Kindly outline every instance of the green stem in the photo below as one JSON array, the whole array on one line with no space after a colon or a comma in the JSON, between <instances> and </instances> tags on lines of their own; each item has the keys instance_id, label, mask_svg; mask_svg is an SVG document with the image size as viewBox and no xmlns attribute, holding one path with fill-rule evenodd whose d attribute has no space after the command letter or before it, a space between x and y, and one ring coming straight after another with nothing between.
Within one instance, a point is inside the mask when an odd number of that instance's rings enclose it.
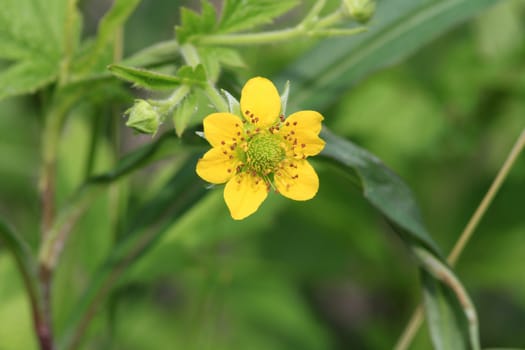
<instances>
[{"instance_id":1,"label":"green stem","mask_svg":"<svg viewBox=\"0 0 525 350\"><path fill-rule=\"evenodd\" d=\"M163 100L147 100L150 104L158 107L158 111L165 117L167 113L168 113L172 110L187 96L191 89L188 85L182 85L174 90L172 94L167 98Z\"/></svg>"},{"instance_id":2,"label":"green stem","mask_svg":"<svg viewBox=\"0 0 525 350\"><path fill-rule=\"evenodd\" d=\"M196 49L193 45L189 44L185 44L181 46L181 53L186 63L191 66L194 67L201 63L200 58Z\"/></svg>"},{"instance_id":3,"label":"green stem","mask_svg":"<svg viewBox=\"0 0 525 350\"><path fill-rule=\"evenodd\" d=\"M273 43L277 42L290 40L307 34L306 30L302 27L293 27L295 28L255 33L229 34L215 34L204 36L198 39L197 43L203 45L230 45L234 46L239 45L252 45Z\"/></svg>"},{"instance_id":4,"label":"green stem","mask_svg":"<svg viewBox=\"0 0 525 350\"><path fill-rule=\"evenodd\" d=\"M493 182L479 205L467 224L447 259L451 266L455 265L461 254L487 210L516 161L518 157L525 148L525 128L518 138ZM422 323L423 319L423 311L421 303L413 313L407 325L395 346L395 350L406 350L410 345Z\"/></svg>"},{"instance_id":5,"label":"green stem","mask_svg":"<svg viewBox=\"0 0 525 350\"><path fill-rule=\"evenodd\" d=\"M309 26L310 24L318 19L318 16L322 9L324 8L326 4L326 0L318 0L312 7L306 16L301 22L300 25L305 26Z\"/></svg>"},{"instance_id":6,"label":"green stem","mask_svg":"<svg viewBox=\"0 0 525 350\"><path fill-rule=\"evenodd\" d=\"M186 212L205 195L206 191L194 176L194 164L197 157L190 157L182 167L182 171L178 172L166 185L163 189L164 196L158 197L139 211L142 215L141 219L129 226L129 231L123 234L123 237L114 248L106 261L95 274L87 290L71 314L68 325L63 334L60 343L60 349L65 350L77 349L80 342L92 318L97 312L99 307L117 280L126 272L129 265L133 263L163 234L172 226L174 221ZM93 181L104 183L112 179L113 175L108 174L109 177L102 177ZM194 134L193 138L199 139ZM172 132L169 136L175 136Z\"/></svg>"},{"instance_id":7,"label":"green stem","mask_svg":"<svg viewBox=\"0 0 525 350\"><path fill-rule=\"evenodd\" d=\"M39 256L40 265L52 271L56 266L63 247L75 223L85 211L102 190L114 182L134 171L150 163L165 143L171 140L177 139L175 133L166 133L159 138L156 142L139 149L122 158L118 165L114 170L103 175L90 178L77 192L68 202L68 203L58 215L52 228L50 229L49 234L40 249ZM173 150L179 152L182 146L192 147L194 142L201 139L194 135L188 137L177 143L178 147L174 145Z\"/></svg>"},{"instance_id":8,"label":"green stem","mask_svg":"<svg viewBox=\"0 0 525 350\"><path fill-rule=\"evenodd\" d=\"M49 109L46 114L42 140L42 167L39 184L42 210L41 229L42 233L41 244L41 248L49 243L52 228L55 223L55 181L57 157L61 131L64 120L70 108L77 100L80 94L63 94L62 90L58 89L55 92ZM53 269L48 268L45 264L40 264L38 268L38 276L40 284L41 300L39 325L37 327L37 334L40 340L42 350L50 350L54 349L52 329L51 290Z\"/></svg>"},{"instance_id":9,"label":"green stem","mask_svg":"<svg viewBox=\"0 0 525 350\"><path fill-rule=\"evenodd\" d=\"M60 66L59 83L62 85L66 84L69 80L69 76L71 63L75 46L76 39L74 25L75 27L77 13L76 12L76 8L77 0L68 0L66 5L67 7L63 30L64 34L64 51L62 60Z\"/></svg>"},{"instance_id":10,"label":"green stem","mask_svg":"<svg viewBox=\"0 0 525 350\"><path fill-rule=\"evenodd\" d=\"M302 22L292 28L270 31L254 33L213 34L197 37L196 42L201 45L228 45L226 46L266 44L287 41L297 38L323 36L318 32L329 33L326 29L339 23L346 18L342 7L332 13L322 18L318 21L314 21L324 5L324 1L321 1L316 4ZM355 31L339 31L338 34L353 35L363 31L362 29Z\"/></svg>"},{"instance_id":11,"label":"green stem","mask_svg":"<svg viewBox=\"0 0 525 350\"><path fill-rule=\"evenodd\" d=\"M515 163L519 155L525 147L525 128L512 148L512 149L489 189L466 226L448 257L448 261L452 266L455 265L459 257L468 243L473 233L478 226L480 222L501 186L508 175L512 167Z\"/></svg>"},{"instance_id":12,"label":"green stem","mask_svg":"<svg viewBox=\"0 0 525 350\"><path fill-rule=\"evenodd\" d=\"M326 16L318 21L316 25L316 28L326 28L334 25L339 23L340 22L345 19L346 15L344 10L342 7L337 10Z\"/></svg>"},{"instance_id":13,"label":"green stem","mask_svg":"<svg viewBox=\"0 0 525 350\"><path fill-rule=\"evenodd\" d=\"M217 89L210 83L208 83L204 90L205 93L209 100L215 107L219 112L227 112L229 111L229 107L227 102L221 95Z\"/></svg>"},{"instance_id":14,"label":"green stem","mask_svg":"<svg viewBox=\"0 0 525 350\"><path fill-rule=\"evenodd\" d=\"M46 317L43 308L41 291L38 284L37 269L37 265L29 247L19 234L8 225L0 218L0 240L8 249L12 253L23 280L29 299L32 313L33 323L41 349L52 349L52 342L50 325L46 321Z\"/></svg>"},{"instance_id":15,"label":"green stem","mask_svg":"<svg viewBox=\"0 0 525 350\"><path fill-rule=\"evenodd\" d=\"M425 269L437 279L450 288L456 296L459 303L460 303L466 317L469 329L470 344L473 350L480 350L477 312L468 294L463 286L448 266L426 250L419 247L413 246L412 250L419 259L421 263L425 266Z\"/></svg>"},{"instance_id":16,"label":"green stem","mask_svg":"<svg viewBox=\"0 0 525 350\"><path fill-rule=\"evenodd\" d=\"M179 53L180 47L177 41L171 40L157 43L142 50L123 60L121 63L126 65L135 66L145 67L157 65L167 62L171 62L175 59L177 54Z\"/></svg>"}]
</instances>

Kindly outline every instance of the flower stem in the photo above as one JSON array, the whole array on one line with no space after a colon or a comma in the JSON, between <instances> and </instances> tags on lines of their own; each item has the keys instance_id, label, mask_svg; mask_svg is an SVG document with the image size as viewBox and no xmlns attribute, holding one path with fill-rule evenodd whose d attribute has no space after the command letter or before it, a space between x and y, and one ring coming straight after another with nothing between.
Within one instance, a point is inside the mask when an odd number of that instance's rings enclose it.
<instances>
[{"instance_id":1,"label":"flower stem","mask_svg":"<svg viewBox=\"0 0 525 350\"><path fill-rule=\"evenodd\" d=\"M301 25L307 26L312 22L318 19L319 14L325 6L326 4L326 0L318 0L312 7L306 16L301 22Z\"/></svg>"},{"instance_id":2,"label":"flower stem","mask_svg":"<svg viewBox=\"0 0 525 350\"><path fill-rule=\"evenodd\" d=\"M457 261L459 257L478 225L500 188L518 157L521 152L525 147L525 129L524 129L512 149L504 163L483 199L466 226L448 257L448 262L453 266Z\"/></svg>"},{"instance_id":3,"label":"flower stem","mask_svg":"<svg viewBox=\"0 0 525 350\"><path fill-rule=\"evenodd\" d=\"M303 27L295 27L279 30L254 33L230 34L215 34L204 36L198 39L198 43L202 45L245 45L264 44L290 40L307 34Z\"/></svg>"},{"instance_id":4,"label":"flower stem","mask_svg":"<svg viewBox=\"0 0 525 350\"><path fill-rule=\"evenodd\" d=\"M229 107L227 102L225 100L217 90L211 83L208 83L205 88L204 91L209 100L215 107L219 112L225 112L229 111Z\"/></svg>"},{"instance_id":5,"label":"flower stem","mask_svg":"<svg viewBox=\"0 0 525 350\"><path fill-rule=\"evenodd\" d=\"M481 202L467 224L453 248L447 259L451 266L455 265L460 255L466 246L476 228L486 212L517 159L525 147L525 128L521 133L507 157L504 163ZM395 346L395 350L407 350L423 321L423 309L421 303L413 313L407 325Z\"/></svg>"},{"instance_id":6,"label":"flower stem","mask_svg":"<svg viewBox=\"0 0 525 350\"><path fill-rule=\"evenodd\" d=\"M55 183L56 161L61 127L66 114L67 109L63 109L59 107L55 108L51 107L50 112L46 114L42 143L42 169L40 177L40 192L42 213L41 226L41 244L44 245L48 241L49 235L49 231L53 224L55 215ZM51 301L50 293L52 278L52 271L48 269L43 265L40 265L38 274L39 286L41 293L41 305L35 306L39 310L33 310L37 317L34 318L36 331L40 344L42 350L54 350L52 330Z\"/></svg>"},{"instance_id":7,"label":"flower stem","mask_svg":"<svg viewBox=\"0 0 525 350\"><path fill-rule=\"evenodd\" d=\"M342 7L332 13L316 21L315 20L324 5L324 1L318 1L312 8L303 21L294 27L278 30L254 33L213 34L199 37L196 40L197 43L203 45L225 45L232 46L243 45L266 44L280 42L307 36L311 37L324 36L318 32L331 34L332 32L325 30L329 27L336 25L345 19L345 13ZM353 31L338 31L337 34L353 35L362 32L362 29Z\"/></svg>"}]
</instances>

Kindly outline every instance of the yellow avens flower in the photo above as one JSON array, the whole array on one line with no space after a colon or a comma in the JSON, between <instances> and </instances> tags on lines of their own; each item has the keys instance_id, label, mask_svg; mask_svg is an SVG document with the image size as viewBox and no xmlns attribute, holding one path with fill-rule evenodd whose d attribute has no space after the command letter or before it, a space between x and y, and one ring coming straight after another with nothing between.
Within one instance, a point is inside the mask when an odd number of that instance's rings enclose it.
<instances>
[{"instance_id":1,"label":"yellow avens flower","mask_svg":"<svg viewBox=\"0 0 525 350\"><path fill-rule=\"evenodd\" d=\"M241 220L255 212L266 198L271 188L288 198L301 201L311 199L318 192L319 182L317 174L307 160L309 156L317 155L324 148L325 142L318 136L321 129L322 114L314 111L301 111L291 114L287 119L281 114L281 100L277 89L269 79L256 77L249 80L243 87L240 102L241 117L230 113L214 113L207 116L203 122L205 137L212 147L197 163L196 172L203 179L214 184L226 183L224 191L224 198L233 219Z\"/></svg>"}]
</instances>

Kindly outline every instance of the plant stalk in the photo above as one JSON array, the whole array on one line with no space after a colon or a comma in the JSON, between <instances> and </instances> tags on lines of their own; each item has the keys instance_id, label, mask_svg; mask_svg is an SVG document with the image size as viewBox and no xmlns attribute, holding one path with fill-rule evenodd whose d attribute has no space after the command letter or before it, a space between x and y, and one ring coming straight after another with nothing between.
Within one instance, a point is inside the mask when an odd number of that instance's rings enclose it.
<instances>
[{"instance_id":1,"label":"plant stalk","mask_svg":"<svg viewBox=\"0 0 525 350\"><path fill-rule=\"evenodd\" d=\"M314 5L304 20L294 27L270 31L254 33L211 34L198 37L194 40L201 45L222 45L233 46L246 45L269 44L305 37L311 37L326 36L327 33L332 33L326 29L338 24L345 19L344 9L342 7L328 15L316 21L319 12L320 12L325 1L320 1ZM336 32L339 34L352 35L362 32L365 28L358 27L353 30Z\"/></svg>"},{"instance_id":2,"label":"plant stalk","mask_svg":"<svg viewBox=\"0 0 525 350\"><path fill-rule=\"evenodd\" d=\"M453 267L459 258L494 198L516 161L518 157L525 148L525 128L521 133L511 150L502 166L487 192L467 224L453 248L447 259L448 263ZM421 325L423 320L424 310L420 303L413 313L407 325L395 346L394 350L407 350Z\"/></svg>"}]
</instances>

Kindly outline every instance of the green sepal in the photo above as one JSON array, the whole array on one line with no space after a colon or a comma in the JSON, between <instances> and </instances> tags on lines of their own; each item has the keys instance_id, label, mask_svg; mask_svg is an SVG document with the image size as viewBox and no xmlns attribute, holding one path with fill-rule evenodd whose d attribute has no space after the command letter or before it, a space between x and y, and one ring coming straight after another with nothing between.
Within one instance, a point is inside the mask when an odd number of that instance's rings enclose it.
<instances>
[{"instance_id":1,"label":"green sepal","mask_svg":"<svg viewBox=\"0 0 525 350\"><path fill-rule=\"evenodd\" d=\"M130 127L140 133L151 134L155 135L161 123L161 117L158 111L157 107L153 106L145 100L136 100L134 105L124 113L129 116L127 121L126 126Z\"/></svg>"}]
</instances>

